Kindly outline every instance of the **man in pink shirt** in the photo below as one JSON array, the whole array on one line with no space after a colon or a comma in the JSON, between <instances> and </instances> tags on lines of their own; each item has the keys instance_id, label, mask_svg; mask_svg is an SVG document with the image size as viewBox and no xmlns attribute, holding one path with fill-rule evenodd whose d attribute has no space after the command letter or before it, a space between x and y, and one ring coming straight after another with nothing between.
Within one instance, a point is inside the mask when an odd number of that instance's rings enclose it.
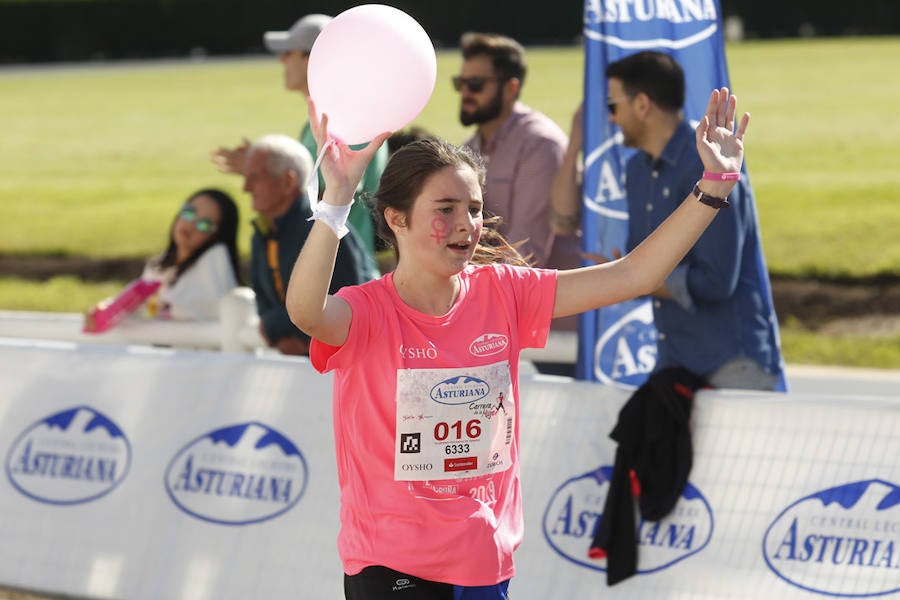
<instances>
[{"instance_id":1,"label":"man in pink shirt","mask_svg":"<svg viewBox=\"0 0 900 600\"><path fill-rule=\"evenodd\" d=\"M477 132L464 143L483 157L487 164L487 181L485 191L485 211L502 217L501 233L512 243L524 242L520 249L538 267L563 269L579 267L577 236L555 236L551 228L550 191L553 180L562 162L568 142L566 134L552 119L518 101L526 73L524 48L513 39L495 34L465 33L460 41L463 60L460 75L453 78L453 83L461 97L460 119L463 125L477 125Z\"/></svg>"}]
</instances>

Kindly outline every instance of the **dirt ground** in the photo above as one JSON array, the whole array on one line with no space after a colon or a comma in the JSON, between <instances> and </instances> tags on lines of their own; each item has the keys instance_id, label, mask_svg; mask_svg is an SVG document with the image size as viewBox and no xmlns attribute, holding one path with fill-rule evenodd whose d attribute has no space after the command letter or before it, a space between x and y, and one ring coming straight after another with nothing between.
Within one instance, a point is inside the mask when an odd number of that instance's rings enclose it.
<instances>
[{"instance_id":1,"label":"dirt ground","mask_svg":"<svg viewBox=\"0 0 900 600\"><path fill-rule=\"evenodd\" d=\"M808 329L828 334L849 334L879 336L900 333L900 273L898 275L864 280L838 281L787 278L775 276L771 280L774 302L779 319L783 323L790 319L798 321ZM80 257L16 256L0 254L0 275L45 280L58 275L75 275L89 281L128 280L140 275L145 259L96 259Z\"/></svg>"}]
</instances>

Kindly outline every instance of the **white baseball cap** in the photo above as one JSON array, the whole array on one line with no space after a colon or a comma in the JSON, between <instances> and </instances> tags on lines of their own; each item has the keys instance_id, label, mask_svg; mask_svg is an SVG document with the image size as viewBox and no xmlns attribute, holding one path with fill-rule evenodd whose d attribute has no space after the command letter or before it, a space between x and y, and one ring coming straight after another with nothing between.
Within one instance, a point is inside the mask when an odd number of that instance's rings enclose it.
<instances>
[{"instance_id":1,"label":"white baseball cap","mask_svg":"<svg viewBox=\"0 0 900 600\"><path fill-rule=\"evenodd\" d=\"M264 45L271 53L280 54L296 50L302 50L309 53L319 34L333 17L322 14L309 14L300 19L287 31L270 31L264 33Z\"/></svg>"}]
</instances>

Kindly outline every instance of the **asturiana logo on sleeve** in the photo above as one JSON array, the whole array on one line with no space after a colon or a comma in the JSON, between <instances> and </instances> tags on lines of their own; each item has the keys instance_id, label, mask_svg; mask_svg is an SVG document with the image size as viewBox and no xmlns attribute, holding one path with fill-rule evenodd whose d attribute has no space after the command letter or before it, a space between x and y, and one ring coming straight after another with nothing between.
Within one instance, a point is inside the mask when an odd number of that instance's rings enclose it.
<instances>
[{"instance_id":1,"label":"asturiana logo on sleeve","mask_svg":"<svg viewBox=\"0 0 900 600\"><path fill-rule=\"evenodd\" d=\"M177 507L186 513L201 520L228 525L244 525L272 519L291 509L303 495L308 480L308 470L304 457L296 445L280 433L262 423L248 422L221 428L198 437L181 449L170 462L165 474L165 484L168 494Z\"/></svg>"},{"instance_id":2,"label":"asturiana logo on sleeve","mask_svg":"<svg viewBox=\"0 0 900 600\"><path fill-rule=\"evenodd\" d=\"M17 490L28 497L44 503L67 505L89 502L107 494L119 485L127 475L131 460L130 444L121 429L108 417L88 406L78 406L49 416L38 421L25 430L13 443L7 455L6 470L8 479Z\"/></svg>"},{"instance_id":3,"label":"asturiana logo on sleeve","mask_svg":"<svg viewBox=\"0 0 900 600\"><path fill-rule=\"evenodd\" d=\"M766 531L763 541L763 552L766 563L773 572L788 583L805 590L829 596L846 597L868 597L900 593L900 487L878 478L842 485L811 494L792 503L779 514Z\"/></svg>"},{"instance_id":4,"label":"asturiana logo on sleeve","mask_svg":"<svg viewBox=\"0 0 900 600\"><path fill-rule=\"evenodd\" d=\"M589 559L588 551L603 511L613 470L611 466L603 466L594 471L569 479L556 490L545 510L543 520L544 537L553 550L566 559L585 568L606 572L606 559ZM714 527L712 511L708 502L698 489L688 483L675 507L669 515L657 522L640 519L637 528L638 556L638 574L647 574L664 569L701 551L710 541Z\"/></svg>"}]
</instances>

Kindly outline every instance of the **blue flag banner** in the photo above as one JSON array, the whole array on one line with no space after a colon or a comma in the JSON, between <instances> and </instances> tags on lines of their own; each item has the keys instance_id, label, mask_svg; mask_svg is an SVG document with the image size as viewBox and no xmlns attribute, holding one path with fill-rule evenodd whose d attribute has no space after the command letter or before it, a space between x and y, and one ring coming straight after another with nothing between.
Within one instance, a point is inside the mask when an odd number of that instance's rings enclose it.
<instances>
[{"instance_id":1,"label":"blue flag banner","mask_svg":"<svg viewBox=\"0 0 900 600\"><path fill-rule=\"evenodd\" d=\"M582 193L582 250L611 258L613 250L626 248L628 208L624 183L626 163L635 150L623 147L621 131L609 121L605 69L608 64L640 51L651 50L669 53L683 66L686 80L684 117L694 126L705 112L711 90L723 86L730 87L724 48L720 7L717 0L584 0L585 71L584 94L584 169ZM650 299L640 298L581 315L579 327L579 354L576 372L578 378L633 387L643 383L656 364L657 332L653 324L653 313ZM777 337L777 325L762 251L758 253L762 278L761 287ZM780 388L786 389L782 368ZM780 353L780 343L774 344Z\"/></svg>"}]
</instances>

